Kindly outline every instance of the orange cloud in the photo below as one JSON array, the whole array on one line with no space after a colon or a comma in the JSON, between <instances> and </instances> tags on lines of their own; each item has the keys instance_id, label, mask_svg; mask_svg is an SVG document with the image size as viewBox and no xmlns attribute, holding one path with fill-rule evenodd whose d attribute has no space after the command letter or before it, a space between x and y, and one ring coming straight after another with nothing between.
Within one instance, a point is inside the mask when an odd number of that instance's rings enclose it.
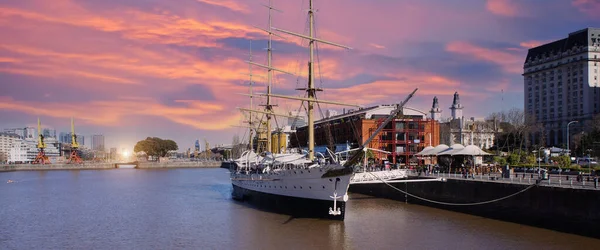
<instances>
[{"instance_id":1,"label":"orange cloud","mask_svg":"<svg viewBox=\"0 0 600 250\"><path fill-rule=\"evenodd\" d=\"M519 7L514 0L487 0L486 7L487 10L492 13L497 15L510 17L514 17L518 15L519 15Z\"/></svg>"},{"instance_id":2,"label":"orange cloud","mask_svg":"<svg viewBox=\"0 0 600 250\"><path fill-rule=\"evenodd\" d=\"M244 6L235 1L225 0L196 0L199 2L211 5L222 7L238 12L242 12L246 13L250 11Z\"/></svg>"},{"instance_id":3,"label":"orange cloud","mask_svg":"<svg viewBox=\"0 0 600 250\"><path fill-rule=\"evenodd\" d=\"M417 95L452 95L456 89L460 89L460 83L452 79L434 74L414 72L408 72L405 74L394 74L400 80L382 80L353 86L341 89L334 89L328 90L328 95L340 101L351 104L369 105L380 104L384 100L391 100L387 103L399 102L402 97L398 96L405 96L416 88L419 88ZM471 91L461 91L461 95L473 95Z\"/></svg>"},{"instance_id":4,"label":"orange cloud","mask_svg":"<svg viewBox=\"0 0 600 250\"><path fill-rule=\"evenodd\" d=\"M87 103L51 103L21 102L12 100L10 97L0 97L0 110L6 110L23 112L33 115L46 115L58 118L67 118L76 116L90 124L106 126L123 126L127 122L126 118L135 115L150 116L163 118L173 122L199 129L208 130L217 130L228 129L232 125L237 124L241 116L235 112L223 112L224 107L220 104L200 101L184 100L177 102L185 105L178 107L167 106L159 103L149 98L127 98L110 101L95 101ZM215 117L219 117L219 122L215 122Z\"/></svg>"},{"instance_id":5,"label":"orange cloud","mask_svg":"<svg viewBox=\"0 0 600 250\"><path fill-rule=\"evenodd\" d=\"M13 8L0 7L0 21L13 17L19 17L27 20L68 25L89 28L106 32L114 32L122 34L123 38L151 43L189 45L203 47L218 47L216 40L224 38L237 37L250 37L249 33L255 32L253 27L242 24L223 21L206 20L202 21L191 18L185 18L165 12L152 13L131 9L118 10L100 15L84 8L71 1L63 1L61 5L39 11L25 10ZM217 2L211 0L207 2Z\"/></svg>"},{"instance_id":6,"label":"orange cloud","mask_svg":"<svg viewBox=\"0 0 600 250\"><path fill-rule=\"evenodd\" d=\"M493 63L499 65L508 73L515 73L522 74L522 66L523 56L510 53L504 51L489 49L481 47L471 44L467 42L452 42L446 46L446 51L464 55L474 58L474 59Z\"/></svg>"},{"instance_id":7,"label":"orange cloud","mask_svg":"<svg viewBox=\"0 0 600 250\"><path fill-rule=\"evenodd\" d=\"M521 41L520 46L528 49L536 47L541 45L545 43L545 42L535 40L522 42Z\"/></svg>"}]
</instances>

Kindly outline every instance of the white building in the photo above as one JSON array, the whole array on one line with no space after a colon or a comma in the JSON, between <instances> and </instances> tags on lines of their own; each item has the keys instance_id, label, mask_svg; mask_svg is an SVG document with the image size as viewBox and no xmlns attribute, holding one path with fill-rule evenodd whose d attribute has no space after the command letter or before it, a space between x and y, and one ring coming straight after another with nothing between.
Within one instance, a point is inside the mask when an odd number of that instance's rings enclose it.
<instances>
[{"instance_id":1,"label":"white building","mask_svg":"<svg viewBox=\"0 0 600 250\"><path fill-rule=\"evenodd\" d=\"M39 151L37 147L37 140L25 140L17 138L13 143L9 151L8 163L30 163L34 161ZM60 143L54 138L45 138L45 145L46 143L45 153L53 163L59 162L63 159L60 154Z\"/></svg>"},{"instance_id":2,"label":"white building","mask_svg":"<svg viewBox=\"0 0 600 250\"><path fill-rule=\"evenodd\" d=\"M15 142L15 140L19 140L19 136L17 134L1 133L0 134L0 163L5 163L7 162L9 158L10 150Z\"/></svg>"},{"instance_id":3,"label":"white building","mask_svg":"<svg viewBox=\"0 0 600 250\"><path fill-rule=\"evenodd\" d=\"M18 139L13 144L10 150L9 158L7 163L31 163L35 158L37 154L36 142L32 140L28 140Z\"/></svg>"},{"instance_id":4,"label":"white building","mask_svg":"<svg viewBox=\"0 0 600 250\"><path fill-rule=\"evenodd\" d=\"M476 120L473 116L469 119L465 119L462 112L464 107L460 103L460 99L459 95L456 91L453 98L453 102L450 108L452 116L448 122L440 123L440 143L448 145L459 144L466 146L469 145L475 145L483 149L487 149L494 146L495 134L497 131L497 125L494 121ZM433 104L430 113L430 118L440 121L441 117L441 112L437 97L434 97Z\"/></svg>"},{"instance_id":5,"label":"white building","mask_svg":"<svg viewBox=\"0 0 600 250\"><path fill-rule=\"evenodd\" d=\"M593 116L600 113L600 81L598 72L600 68L599 62L600 50L600 28L587 28L569 34L567 38L529 49L524 65L524 109L528 120L538 122L543 125L543 129L532 136L532 143L537 145L552 146L561 146L566 145L567 124L571 121L579 121L569 127L569 133L574 134L589 126Z\"/></svg>"}]
</instances>

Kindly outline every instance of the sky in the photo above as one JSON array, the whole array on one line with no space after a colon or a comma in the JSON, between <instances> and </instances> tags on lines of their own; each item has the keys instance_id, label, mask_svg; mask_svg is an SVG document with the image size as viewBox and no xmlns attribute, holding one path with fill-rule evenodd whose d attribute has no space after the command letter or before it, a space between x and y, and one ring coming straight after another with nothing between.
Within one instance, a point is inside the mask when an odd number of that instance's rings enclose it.
<instances>
[{"instance_id":1,"label":"sky","mask_svg":"<svg viewBox=\"0 0 600 250\"><path fill-rule=\"evenodd\" d=\"M249 92L249 67L246 62L252 50L253 61L266 65L267 34L255 27L268 28L267 0L0 0L0 128L36 126L38 116L44 126L66 132L70 131L70 118L74 117L78 135L104 134L107 147L132 148L137 141L149 136L176 140L181 150L193 147L195 139L206 140L212 145L231 143L234 135L244 137L246 129L239 127L245 118L236 107L249 107L249 97L240 94ZM529 48L566 37L571 32L600 25L600 0L315 0L317 37L353 48L346 50L321 44L317 53L316 86L325 89L318 98L368 106L401 102L413 88L420 88L408 106L425 111L429 111L434 96L438 97L443 117L448 117L454 91L460 94L464 117L483 118L493 112L523 107L523 62ZM305 93L294 89L306 86L308 52L305 41L284 34L274 39L273 65L294 75L276 74L273 93L301 96ZM306 34L308 0L273 0L273 5L283 12L273 12L273 27ZM295 101L275 100L280 112L299 110L300 104ZM265 78L255 77L254 91L266 92ZM322 109L342 110L341 106L321 105ZM254 67L253 74L266 75L266 70Z\"/></svg>"}]
</instances>

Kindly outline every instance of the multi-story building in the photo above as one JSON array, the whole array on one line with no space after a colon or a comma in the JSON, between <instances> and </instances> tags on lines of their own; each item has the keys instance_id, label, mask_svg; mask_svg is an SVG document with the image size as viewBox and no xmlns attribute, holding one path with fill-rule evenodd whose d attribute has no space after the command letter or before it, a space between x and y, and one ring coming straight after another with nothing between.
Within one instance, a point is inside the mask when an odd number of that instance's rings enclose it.
<instances>
[{"instance_id":1,"label":"multi-story building","mask_svg":"<svg viewBox=\"0 0 600 250\"><path fill-rule=\"evenodd\" d=\"M96 151L104 151L105 149L105 137L102 135L93 135L92 138L92 149Z\"/></svg>"},{"instance_id":2,"label":"multi-story building","mask_svg":"<svg viewBox=\"0 0 600 250\"><path fill-rule=\"evenodd\" d=\"M44 128L42 131L42 133L45 138L50 138L48 137L55 138L56 138L56 130L47 128Z\"/></svg>"},{"instance_id":3,"label":"multi-story building","mask_svg":"<svg viewBox=\"0 0 600 250\"><path fill-rule=\"evenodd\" d=\"M23 139L37 139L37 135L36 130L34 127L26 127L24 128L16 128L4 129L4 132L7 133L11 134L15 134L19 136Z\"/></svg>"},{"instance_id":4,"label":"multi-story building","mask_svg":"<svg viewBox=\"0 0 600 250\"><path fill-rule=\"evenodd\" d=\"M15 140L16 140L20 139L20 136L16 134L2 133L0 133L0 163L6 163L8 160L10 152L10 150L15 142Z\"/></svg>"},{"instance_id":5,"label":"multi-story building","mask_svg":"<svg viewBox=\"0 0 600 250\"><path fill-rule=\"evenodd\" d=\"M72 142L72 135L71 133L61 132L59 135L59 142L67 144L71 144ZM85 141L85 136L76 134L77 136L76 141L77 141L79 145L83 146Z\"/></svg>"},{"instance_id":6,"label":"multi-story building","mask_svg":"<svg viewBox=\"0 0 600 250\"><path fill-rule=\"evenodd\" d=\"M402 163L406 164L409 160L414 159L414 155L422 150L426 146L439 144L439 122L427 118L425 113L413 108L405 107L401 113L394 119L369 143L367 147L390 152L388 155L375 151L373 157L377 160L388 160L393 163ZM380 105L372 107L349 111L339 115L335 115L315 122L315 151L327 154L325 148L333 147L335 151L341 151L351 148L356 148L365 143L367 140L395 108L395 105ZM295 133L290 134L290 147L306 148L308 128L306 126L297 128Z\"/></svg>"},{"instance_id":7,"label":"multi-story building","mask_svg":"<svg viewBox=\"0 0 600 250\"><path fill-rule=\"evenodd\" d=\"M529 49L524 65L524 108L527 121L540 124L542 128L531 135L531 142L536 145L545 146L566 146L567 125L572 121L579 121L570 125L569 132L572 134L580 132L584 128L588 128L594 115L600 114L600 81L598 72L600 68L600 28L587 28L569 34L566 38Z\"/></svg>"}]
</instances>

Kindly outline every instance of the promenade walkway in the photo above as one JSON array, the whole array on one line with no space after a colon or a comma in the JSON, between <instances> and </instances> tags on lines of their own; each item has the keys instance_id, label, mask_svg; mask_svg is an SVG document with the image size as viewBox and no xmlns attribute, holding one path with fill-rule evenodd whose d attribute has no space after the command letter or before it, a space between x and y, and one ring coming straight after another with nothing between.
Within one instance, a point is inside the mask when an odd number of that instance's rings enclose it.
<instances>
[{"instance_id":1,"label":"promenade walkway","mask_svg":"<svg viewBox=\"0 0 600 250\"><path fill-rule=\"evenodd\" d=\"M409 171L409 177L423 177L438 178L440 177L448 179L456 179L472 181L493 182L507 183L529 185L536 183L539 178L537 173L514 173L508 178L503 178L500 173L482 174L476 174L467 178L459 172L453 173L431 173L427 174L422 172L420 173L413 171ZM577 175L561 175L551 174L548 179L541 180L539 184L541 186L546 186L567 188L590 189L600 190L600 183L595 183L593 176L583 175L580 181L577 180Z\"/></svg>"}]
</instances>

